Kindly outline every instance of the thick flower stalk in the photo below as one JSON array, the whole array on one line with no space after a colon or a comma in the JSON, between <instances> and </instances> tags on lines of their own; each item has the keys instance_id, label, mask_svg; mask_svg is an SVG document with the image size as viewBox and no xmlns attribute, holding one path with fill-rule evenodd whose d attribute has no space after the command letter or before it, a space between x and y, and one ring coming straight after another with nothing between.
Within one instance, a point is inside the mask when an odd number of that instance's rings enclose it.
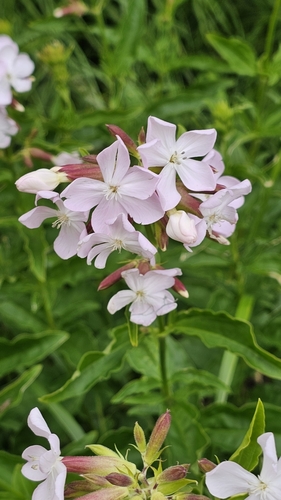
<instances>
[{"instance_id":1,"label":"thick flower stalk","mask_svg":"<svg viewBox=\"0 0 281 500\"><path fill-rule=\"evenodd\" d=\"M246 470L237 463L229 461L225 461L221 463L212 470L206 474L206 485L211 494L220 499L225 499L233 495L246 494L245 500L280 500L281 482L281 458L277 458L274 436L270 431L261 435L257 440L263 451L263 463L261 473L257 476Z\"/></svg>"}]
</instances>

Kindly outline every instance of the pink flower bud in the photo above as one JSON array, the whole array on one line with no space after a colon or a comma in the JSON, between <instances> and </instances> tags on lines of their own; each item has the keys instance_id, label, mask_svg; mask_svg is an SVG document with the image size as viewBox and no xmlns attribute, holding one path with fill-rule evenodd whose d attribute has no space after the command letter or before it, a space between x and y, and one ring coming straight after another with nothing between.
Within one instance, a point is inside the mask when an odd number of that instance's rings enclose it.
<instances>
[{"instance_id":1,"label":"pink flower bud","mask_svg":"<svg viewBox=\"0 0 281 500\"><path fill-rule=\"evenodd\" d=\"M139 145L141 145L145 143L146 141L146 137L145 132L143 127L142 127L138 135L138 141Z\"/></svg>"},{"instance_id":2,"label":"pink flower bud","mask_svg":"<svg viewBox=\"0 0 281 500\"><path fill-rule=\"evenodd\" d=\"M138 153L136 144L135 143L131 137L126 134L121 128L115 125L109 124L106 125L106 126L111 134L115 137L119 136L121 138L128 149L134 156L139 157L139 153Z\"/></svg>"},{"instance_id":3,"label":"pink flower bud","mask_svg":"<svg viewBox=\"0 0 281 500\"><path fill-rule=\"evenodd\" d=\"M190 218L186 212L180 210L174 212L170 210L169 216L169 220L166 227L166 231L169 237L175 240L189 245L195 243L197 236L197 232L194 220Z\"/></svg>"},{"instance_id":4,"label":"pink flower bud","mask_svg":"<svg viewBox=\"0 0 281 500\"><path fill-rule=\"evenodd\" d=\"M78 178L85 177L98 180L103 180L103 177L99 166L97 165L93 166L93 164L91 163L85 163L81 164L67 164L60 167L60 171L65 173L67 175L69 179L73 180Z\"/></svg>"},{"instance_id":5,"label":"pink flower bud","mask_svg":"<svg viewBox=\"0 0 281 500\"><path fill-rule=\"evenodd\" d=\"M210 498L205 496L206 495L199 495L192 493L181 493L175 496L175 500L210 500Z\"/></svg>"},{"instance_id":6,"label":"pink flower bud","mask_svg":"<svg viewBox=\"0 0 281 500\"><path fill-rule=\"evenodd\" d=\"M37 148L30 148L29 151L30 155L34 158L37 158L46 161L52 161L52 155L49 153L41 149Z\"/></svg>"},{"instance_id":7,"label":"pink flower bud","mask_svg":"<svg viewBox=\"0 0 281 500\"><path fill-rule=\"evenodd\" d=\"M114 284L122 278L122 272L126 270L134 268L136 266L136 262L135 261L131 261L131 262L121 267L112 273L103 280L100 284L98 288L98 291L106 289Z\"/></svg>"},{"instance_id":8,"label":"pink flower bud","mask_svg":"<svg viewBox=\"0 0 281 500\"><path fill-rule=\"evenodd\" d=\"M184 478L185 477L189 467L189 464L185 465L180 465L172 466L164 470L157 478L157 483L160 484L165 482L169 482L179 480Z\"/></svg>"},{"instance_id":9,"label":"pink flower bud","mask_svg":"<svg viewBox=\"0 0 281 500\"><path fill-rule=\"evenodd\" d=\"M140 453L144 453L146 449L146 439L142 427L136 421L134 428L134 438L138 449Z\"/></svg>"},{"instance_id":10,"label":"pink flower bud","mask_svg":"<svg viewBox=\"0 0 281 500\"><path fill-rule=\"evenodd\" d=\"M67 456L62 459L62 463L67 467L68 472L72 472L80 474L87 474L92 473L98 475L106 475L116 471L122 466L125 461L119 458L115 457L95 456L96 457L80 456Z\"/></svg>"},{"instance_id":11,"label":"pink flower bud","mask_svg":"<svg viewBox=\"0 0 281 500\"><path fill-rule=\"evenodd\" d=\"M124 487L128 487L132 485L134 481L132 481L134 480L125 474L117 473L111 473L104 477L112 484L116 486Z\"/></svg>"},{"instance_id":12,"label":"pink flower bud","mask_svg":"<svg viewBox=\"0 0 281 500\"><path fill-rule=\"evenodd\" d=\"M159 455L159 451L166 437L170 427L171 421L171 415L168 409L165 414L161 415L158 419L151 434L144 457L145 464L149 465L153 463L157 459Z\"/></svg>"},{"instance_id":13,"label":"pink flower bud","mask_svg":"<svg viewBox=\"0 0 281 500\"><path fill-rule=\"evenodd\" d=\"M112 488L107 488L87 494L87 495L78 498L75 500L120 500L124 498L128 497L129 492L128 492L127 488L115 487L110 487Z\"/></svg>"},{"instance_id":14,"label":"pink flower bud","mask_svg":"<svg viewBox=\"0 0 281 500\"><path fill-rule=\"evenodd\" d=\"M91 484L84 480L79 480L69 483L65 486L64 495L66 498L69 497L77 496L77 494L84 494L88 492L92 492L93 488Z\"/></svg>"},{"instance_id":15,"label":"pink flower bud","mask_svg":"<svg viewBox=\"0 0 281 500\"><path fill-rule=\"evenodd\" d=\"M182 282L176 277L175 278L175 283L173 287L172 287L174 291L181 295L182 297L187 298L189 297L189 294L186 288Z\"/></svg>"},{"instance_id":16,"label":"pink flower bud","mask_svg":"<svg viewBox=\"0 0 281 500\"><path fill-rule=\"evenodd\" d=\"M35 171L28 173L19 178L16 182L16 186L19 191L24 192L36 194L40 191L51 191L57 187L61 182L70 182L66 174L59 171L59 167L54 167L50 169L39 169Z\"/></svg>"},{"instance_id":17,"label":"pink flower bud","mask_svg":"<svg viewBox=\"0 0 281 500\"><path fill-rule=\"evenodd\" d=\"M97 155L91 154L87 155L82 157L84 158L82 158L84 162L88 162L90 163L97 164Z\"/></svg>"},{"instance_id":18,"label":"pink flower bud","mask_svg":"<svg viewBox=\"0 0 281 500\"><path fill-rule=\"evenodd\" d=\"M198 465L201 472L205 473L209 472L215 468L216 466L216 464L209 460L205 458L198 460Z\"/></svg>"},{"instance_id":19,"label":"pink flower bud","mask_svg":"<svg viewBox=\"0 0 281 500\"><path fill-rule=\"evenodd\" d=\"M86 13L87 13L89 9L88 8L85 4L79 1L74 1L69 2L69 5L61 7L55 9L53 13L54 17L59 18L63 17L67 15L71 15L82 16Z\"/></svg>"}]
</instances>

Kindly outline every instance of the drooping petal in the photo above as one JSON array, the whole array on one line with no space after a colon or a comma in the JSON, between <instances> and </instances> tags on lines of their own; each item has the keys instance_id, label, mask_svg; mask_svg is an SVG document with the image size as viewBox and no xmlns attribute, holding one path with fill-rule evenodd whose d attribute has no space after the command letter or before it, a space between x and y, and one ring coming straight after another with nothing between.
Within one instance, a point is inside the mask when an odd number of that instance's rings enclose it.
<instances>
[{"instance_id":1,"label":"drooping petal","mask_svg":"<svg viewBox=\"0 0 281 500\"><path fill-rule=\"evenodd\" d=\"M36 436L44 437L48 439L51 434L51 432L47 424L40 411L36 406L35 408L34 408L30 411L27 422L29 427L33 432Z\"/></svg>"},{"instance_id":2,"label":"drooping petal","mask_svg":"<svg viewBox=\"0 0 281 500\"><path fill-rule=\"evenodd\" d=\"M56 217L58 214L57 210L47 207L39 206L41 207L36 207L28 212L24 214L18 219L22 224L31 229L39 227L46 218Z\"/></svg>"},{"instance_id":3,"label":"drooping petal","mask_svg":"<svg viewBox=\"0 0 281 500\"><path fill-rule=\"evenodd\" d=\"M231 496L244 493L249 493L253 489L259 486L260 482L257 477L243 468L238 464L234 462L226 461L221 463L211 471L206 474L206 484L211 494L221 499L225 499Z\"/></svg>"},{"instance_id":4,"label":"drooping petal","mask_svg":"<svg viewBox=\"0 0 281 500\"><path fill-rule=\"evenodd\" d=\"M120 291L111 298L108 303L107 307L108 311L112 314L126 306L135 299L136 295L135 294L132 290L124 290Z\"/></svg>"}]
</instances>

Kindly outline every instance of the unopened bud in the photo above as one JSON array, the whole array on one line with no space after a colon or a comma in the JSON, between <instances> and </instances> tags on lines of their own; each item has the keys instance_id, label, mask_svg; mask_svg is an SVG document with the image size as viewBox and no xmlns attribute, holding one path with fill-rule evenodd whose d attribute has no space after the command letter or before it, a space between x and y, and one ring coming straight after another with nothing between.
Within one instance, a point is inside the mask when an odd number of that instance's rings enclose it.
<instances>
[{"instance_id":1,"label":"unopened bud","mask_svg":"<svg viewBox=\"0 0 281 500\"><path fill-rule=\"evenodd\" d=\"M210 500L210 498L205 496L206 495L199 495L192 493L181 493L175 496L175 500Z\"/></svg>"},{"instance_id":2,"label":"unopened bud","mask_svg":"<svg viewBox=\"0 0 281 500\"><path fill-rule=\"evenodd\" d=\"M144 463L148 465L152 464L159 456L159 451L166 437L170 427L171 421L171 416L168 410L164 414L159 417L155 425L150 437L144 457Z\"/></svg>"},{"instance_id":3,"label":"unopened bud","mask_svg":"<svg viewBox=\"0 0 281 500\"><path fill-rule=\"evenodd\" d=\"M89 492L93 491L91 484L84 480L83 481L79 480L78 481L74 481L70 483L69 483L65 486L64 493L65 498L70 498L74 496L77 497L77 495L83 495Z\"/></svg>"},{"instance_id":4,"label":"unopened bud","mask_svg":"<svg viewBox=\"0 0 281 500\"><path fill-rule=\"evenodd\" d=\"M95 164L97 164L97 155L92 154L88 154L90 155L83 156L83 161Z\"/></svg>"},{"instance_id":5,"label":"unopened bud","mask_svg":"<svg viewBox=\"0 0 281 500\"><path fill-rule=\"evenodd\" d=\"M119 127L115 125L109 124L106 125L106 126L111 134L116 137L119 136L122 140L131 154L132 154L136 157L139 157L139 153L138 153L136 144L135 143L131 137L124 131Z\"/></svg>"},{"instance_id":6,"label":"unopened bud","mask_svg":"<svg viewBox=\"0 0 281 500\"><path fill-rule=\"evenodd\" d=\"M195 225L195 221L185 212L181 210L177 211L171 211L167 213L169 214L169 220L166 227L166 232L170 238L188 245L196 242L197 236L197 231Z\"/></svg>"},{"instance_id":7,"label":"unopened bud","mask_svg":"<svg viewBox=\"0 0 281 500\"><path fill-rule=\"evenodd\" d=\"M95 455L111 457L116 457L119 459L120 459L119 455L115 452L109 448L102 445L87 445L87 449L88 447Z\"/></svg>"},{"instance_id":8,"label":"unopened bud","mask_svg":"<svg viewBox=\"0 0 281 500\"><path fill-rule=\"evenodd\" d=\"M117 487L118 486L114 487L111 487L103 489L90 493L85 496L77 498L76 500L119 500L123 499L128 498L129 492L127 488Z\"/></svg>"},{"instance_id":9,"label":"unopened bud","mask_svg":"<svg viewBox=\"0 0 281 500\"><path fill-rule=\"evenodd\" d=\"M67 175L69 179L74 180L78 178L84 177L93 179L98 180L103 180L103 177L99 166L97 165L93 166L93 164L89 163L85 163L81 164L68 164L61 167L59 167L61 172L63 172Z\"/></svg>"},{"instance_id":10,"label":"unopened bud","mask_svg":"<svg viewBox=\"0 0 281 500\"><path fill-rule=\"evenodd\" d=\"M137 446L140 453L144 453L146 449L146 440L144 432L141 426L136 421L134 428L134 438Z\"/></svg>"},{"instance_id":11,"label":"unopened bud","mask_svg":"<svg viewBox=\"0 0 281 500\"><path fill-rule=\"evenodd\" d=\"M185 477L189 467L189 465L175 465L177 466L172 466L166 469L158 476L157 477L157 483L161 484L161 483L179 480L184 478Z\"/></svg>"},{"instance_id":12,"label":"unopened bud","mask_svg":"<svg viewBox=\"0 0 281 500\"><path fill-rule=\"evenodd\" d=\"M108 481L112 484L116 486L127 487L131 486L133 483L134 482L133 479L128 476L124 474L119 473L115 472L117 473L110 473L109 475L105 476L107 480Z\"/></svg>"},{"instance_id":13,"label":"unopened bud","mask_svg":"<svg viewBox=\"0 0 281 500\"><path fill-rule=\"evenodd\" d=\"M179 205L185 209L189 212L200 217L202 217L201 212L200 214L199 208L201 201L196 199L187 192L186 188L181 182L177 182L177 186L176 184L177 189L181 196L181 200Z\"/></svg>"},{"instance_id":14,"label":"unopened bud","mask_svg":"<svg viewBox=\"0 0 281 500\"><path fill-rule=\"evenodd\" d=\"M83 3L79 1L71 1L69 5L61 7L55 9L53 13L54 17L59 18L63 17L67 15L71 15L82 16L89 11L88 7Z\"/></svg>"},{"instance_id":15,"label":"unopened bud","mask_svg":"<svg viewBox=\"0 0 281 500\"><path fill-rule=\"evenodd\" d=\"M205 458L198 460L198 465L201 472L206 473L212 471L216 466L216 464L209 460Z\"/></svg>"},{"instance_id":16,"label":"unopened bud","mask_svg":"<svg viewBox=\"0 0 281 500\"><path fill-rule=\"evenodd\" d=\"M48 162L52 161L52 155L49 153L41 149L37 148L30 148L29 151L30 155L34 158L36 158L44 161L48 161Z\"/></svg>"},{"instance_id":17,"label":"unopened bud","mask_svg":"<svg viewBox=\"0 0 281 500\"><path fill-rule=\"evenodd\" d=\"M55 156L52 156L51 160L55 166L64 166L70 164L81 164L83 161L81 157L78 152L75 151L71 153L65 152L63 152Z\"/></svg>"},{"instance_id":18,"label":"unopened bud","mask_svg":"<svg viewBox=\"0 0 281 500\"><path fill-rule=\"evenodd\" d=\"M19 178L16 182L16 186L19 191L24 192L36 194L40 191L51 191L57 187L61 182L70 182L66 174L59 171L59 167L54 167L51 169L39 169L35 171L30 172Z\"/></svg>"},{"instance_id":19,"label":"unopened bud","mask_svg":"<svg viewBox=\"0 0 281 500\"><path fill-rule=\"evenodd\" d=\"M189 297L189 294L183 283L176 277L175 278L175 283L173 287L172 287L174 291L181 295L182 297L187 298Z\"/></svg>"},{"instance_id":20,"label":"unopened bud","mask_svg":"<svg viewBox=\"0 0 281 500\"><path fill-rule=\"evenodd\" d=\"M88 474L105 475L118 470L122 465L126 461L123 461L119 458L116 457L102 456L89 457L85 456L67 456L62 459L62 463L67 467L68 472L73 472L79 474Z\"/></svg>"},{"instance_id":21,"label":"unopened bud","mask_svg":"<svg viewBox=\"0 0 281 500\"><path fill-rule=\"evenodd\" d=\"M143 127L142 127L138 135L138 141L139 145L141 145L145 143L146 141L146 137L145 132Z\"/></svg>"},{"instance_id":22,"label":"unopened bud","mask_svg":"<svg viewBox=\"0 0 281 500\"><path fill-rule=\"evenodd\" d=\"M103 290L108 288L114 284L122 278L122 272L129 269L136 267L136 263L135 261L131 261L131 262L121 267L112 273L103 280L101 282L98 288L98 291Z\"/></svg>"},{"instance_id":23,"label":"unopened bud","mask_svg":"<svg viewBox=\"0 0 281 500\"><path fill-rule=\"evenodd\" d=\"M23 112L25 111L25 107L19 102L15 99L13 98L12 100L11 107L15 109L15 110L19 112Z\"/></svg>"},{"instance_id":24,"label":"unopened bud","mask_svg":"<svg viewBox=\"0 0 281 500\"><path fill-rule=\"evenodd\" d=\"M151 267L149 261L140 261L137 267L140 273L140 274L144 275L151 270Z\"/></svg>"}]
</instances>

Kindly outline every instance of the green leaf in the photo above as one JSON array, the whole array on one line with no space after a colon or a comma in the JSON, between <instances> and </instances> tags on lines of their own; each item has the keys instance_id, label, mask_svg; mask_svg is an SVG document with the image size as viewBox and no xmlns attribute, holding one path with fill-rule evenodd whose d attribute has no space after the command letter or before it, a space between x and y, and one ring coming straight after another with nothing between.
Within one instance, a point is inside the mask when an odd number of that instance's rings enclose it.
<instances>
[{"instance_id":1,"label":"green leaf","mask_svg":"<svg viewBox=\"0 0 281 500\"><path fill-rule=\"evenodd\" d=\"M43 283L46 281L46 271L47 265L46 254L48 245L45 239L45 233L43 228L38 228L30 230L24 227L20 227L20 231L23 237L26 251L29 259L30 270L38 280Z\"/></svg>"},{"instance_id":2,"label":"green leaf","mask_svg":"<svg viewBox=\"0 0 281 500\"><path fill-rule=\"evenodd\" d=\"M32 365L47 356L58 348L63 343L67 340L69 336L66 332L60 331L47 331L36 334L20 334L11 341L0 337L0 376L1 376L12 371L16 371L26 366Z\"/></svg>"},{"instance_id":3,"label":"green leaf","mask_svg":"<svg viewBox=\"0 0 281 500\"><path fill-rule=\"evenodd\" d=\"M213 34L207 34L206 37L208 41L213 47L228 64L232 71L237 74L241 75L250 76L254 77L257 73L257 67L255 54L253 50L250 45L246 42L233 37L234 38L229 38L223 37L219 35Z\"/></svg>"},{"instance_id":4,"label":"green leaf","mask_svg":"<svg viewBox=\"0 0 281 500\"><path fill-rule=\"evenodd\" d=\"M38 377L42 370L42 365L35 365L30 369L26 371L19 377L0 391L0 419L4 414L5 412L17 405L21 402L23 394L28 387L32 384L34 380Z\"/></svg>"},{"instance_id":5,"label":"green leaf","mask_svg":"<svg viewBox=\"0 0 281 500\"><path fill-rule=\"evenodd\" d=\"M246 363L252 368L265 375L272 378L281 379L281 360L258 346L251 324L248 322L236 319L223 312L217 313L207 310L192 309L179 315L179 320L171 327L167 328L166 333L184 334L199 337L206 346L210 348L220 347L226 349L243 358Z\"/></svg>"},{"instance_id":6,"label":"green leaf","mask_svg":"<svg viewBox=\"0 0 281 500\"><path fill-rule=\"evenodd\" d=\"M30 500L33 490L36 485L30 481L25 478L21 473L21 466L23 465L23 461L20 456L12 455L4 451L0 451L0 498L4 500Z\"/></svg>"},{"instance_id":7,"label":"green leaf","mask_svg":"<svg viewBox=\"0 0 281 500\"><path fill-rule=\"evenodd\" d=\"M0 317L3 322L11 327L15 327L21 330L36 332L40 331L45 330L47 326L44 322L40 320L33 314L22 307L18 305L13 302L7 301L2 301L0 304Z\"/></svg>"},{"instance_id":8,"label":"green leaf","mask_svg":"<svg viewBox=\"0 0 281 500\"><path fill-rule=\"evenodd\" d=\"M239 464L247 470L251 471L257 466L259 457L261 453L261 448L257 441L258 437L265 432L265 415L263 403L259 399L258 401L254 415L248 430L240 446L229 459Z\"/></svg>"},{"instance_id":9,"label":"green leaf","mask_svg":"<svg viewBox=\"0 0 281 500\"><path fill-rule=\"evenodd\" d=\"M112 372L117 371L121 368L124 356L130 345L128 337L128 333L126 330L126 339L120 342L115 340L110 348L104 352L92 351L83 355L75 371L72 376L62 387L55 391L40 398L40 401L47 403L53 403L80 396L90 390L94 385L100 381L108 378Z\"/></svg>"}]
</instances>

